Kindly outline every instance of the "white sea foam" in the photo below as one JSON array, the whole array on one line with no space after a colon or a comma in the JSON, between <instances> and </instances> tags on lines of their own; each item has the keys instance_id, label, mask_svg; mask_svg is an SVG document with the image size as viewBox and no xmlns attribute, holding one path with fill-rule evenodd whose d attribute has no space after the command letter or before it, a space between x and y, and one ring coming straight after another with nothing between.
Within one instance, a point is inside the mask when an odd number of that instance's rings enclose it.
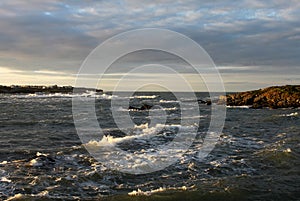
<instances>
[{"instance_id":1,"label":"white sea foam","mask_svg":"<svg viewBox=\"0 0 300 201\"><path fill-rule=\"evenodd\" d=\"M165 108L161 107L163 108L153 108L152 110L152 108L149 110L157 111L161 111L162 110L167 111L171 111L179 109L177 107ZM116 110L119 111L145 111L143 110L139 110L138 108L136 109L127 109L120 107Z\"/></svg>"},{"instance_id":2,"label":"white sea foam","mask_svg":"<svg viewBox=\"0 0 300 201\"><path fill-rule=\"evenodd\" d=\"M188 143L194 139L195 125L188 126L174 125L166 125L158 124L153 127L149 127L148 124L144 124L136 126L132 129L131 135L123 137L113 137L109 135L103 137L100 141L92 140L85 144L87 149L100 151L101 155L100 157L111 162L105 165L116 168L120 168L126 171L130 172L134 171L135 174L144 173L147 171L152 171L153 167L150 164L160 164L165 160L164 157L170 156L171 153L175 161L180 158L186 151L181 147L184 143ZM159 145L156 147L138 150L133 153L129 152L113 152L116 150L112 147L116 147L118 143L121 143L130 140L135 140L143 143L148 142L149 138L155 137L159 135L165 135L159 131L163 130L174 131L174 136L178 128L182 133L176 141L172 141L176 144L171 149L164 145ZM149 143L154 142L155 144L155 139L149 141Z\"/></svg>"},{"instance_id":3,"label":"white sea foam","mask_svg":"<svg viewBox=\"0 0 300 201\"><path fill-rule=\"evenodd\" d=\"M116 138L109 135L103 137L100 141L92 140L85 145L90 146L114 146L119 143L130 140L143 138L148 139L156 135L158 131L162 130L164 128L178 128L182 126L180 125L168 125L158 124L154 127L150 127L149 128L148 123L144 124L138 125L135 125L133 131L133 135L128 135L124 137L118 137Z\"/></svg>"},{"instance_id":4,"label":"white sea foam","mask_svg":"<svg viewBox=\"0 0 300 201\"><path fill-rule=\"evenodd\" d=\"M11 181L12 180L5 178L7 177L1 177L1 181L0 179L1 182L5 182L10 183Z\"/></svg>"},{"instance_id":5,"label":"white sea foam","mask_svg":"<svg viewBox=\"0 0 300 201\"><path fill-rule=\"evenodd\" d=\"M17 193L19 194L15 194L14 196L8 198L6 201L10 201L18 199L21 199L23 196L23 194Z\"/></svg>"},{"instance_id":6,"label":"white sea foam","mask_svg":"<svg viewBox=\"0 0 300 201\"><path fill-rule=\"evenodd\" d=\"M157 97L156 95L149 95L151 96L144 95L141 95L137 96L133 96L129 98L145 99L153 99Z\"/></svg>"},{"instance_id":7,"label":"white sea foam","mask_svg":"<svg viewBox=\"0 0 300 201\"><path fill-rule=\"evenodd\" d=\"M2 161L1 163L0 161L0 165L5 165L9 162L5 161Z\"/></svg>"},{"instance_id":8,"label":"white sea foam","mask_svg":"<svg viewBox=\"0 0 300 201\"><path fill-rule=\"evenodd\" d=\"M247 105L241 106L230 106L228 105L225 107L230 108L237 108L244 109L248 109L251 107Z\"/></svg>"},{"instance_id":9,"label":"white sea foam","mask_svg":"<svg viewBox=\"0 0 300 201\"><path fill-rule=\"evenodd\" d=\"M39 196L48 196L49 192L46 190L40 192L36 195Z\"/></svg>"},{"instance_id":10,"label":"white sea foam","mask_svg":"<svg viewBox=\"0 0 300 201\"><path fill-rule=\"evenodd\" d=\"M173 108L164 108L164 110L169 111L173 110L177 110L179 108L175 107L171 107Z\"/></svg>"},{"instance_id":11,"label":"white sea foam","mask_svg":"<svg viewBox=\"0 0 300 201\"><path fill-rule=\"evenodd\" d=\"M27 166L38 167L43 166L43 163L40 161L35 159L31 159L33 160L30 160L28 164L27 165Z\"/></svg>"},{"instance_id":12,"label":"white sea foam","mask_svg":"<svg viewBox=\"0 0 300 201\"><path fill-rule=\"evenodd\" d=\"M49 156L49 154L47 154L38 152L37 151L36 156Z\"/></svg>"},{"instance_id":13,"label":"white sea foam","mask_svg":"<svg viewBox=\"0 0 300 201\"><path fill-rule=\"evenodd\" d=\"M144 129L148 128L148 123L144 123L146 124L135 125L134 128L135 129Z\"/></svg>"},{"instance_id":14,"label":"white sea foam","mask_svg":"<svg viewBox=\"0 0 300 201\"><path fill-rule=\"evenodd\" d=\"M136 190L132 190L134 191L128 193L128 195L133 196L149 196L155 193L164 192L164 191L173 190L185 190L183 191L190 189L194 188L192 187L194 186L190 187L183 186L181 187L168 187L170 188L161 187L157 189L147 191L143 191L140 189Z\"/></svg>"},{"instance_id":15,"label":"white sea foam","mask_svg":"<svg viewBox=\"0 0 300 201\"><path fill-rule=\"evenodd\" d=\"M298 116L298 112L293 112L295 113L285 114L280 115L278 116L289 117L294 116Z\"/></svg>"},{"instance_id":16,"label":"white sea foam","mask_svg":"<svg viewBox=\"0 0 300 201\"><path fill-rule=\"evenodd\" d=\"M120 98L124 98L125 97L120 97L116 95L111 95L103 93L104 94L98 94L97 92L93 91L87 91L83 93L44 93L38 93L22 95L18 94L17 95L13 95L10 97L17 98L66 98L83 97L88 98L105 99L112 99L116 98L116 99Z\"/></svg>"},{"instance_id":17,"label":"white sea foam","mask_svg":"<svg viewBox=\"0 0 300 201\"><path fill-rule=\"evenodd\" d=\"M181 119L192 119L205 118L208 116L206 115L195 115L197 116L193 116L181 117Z\"/></svg>"},{"instance_id":18,"label":"white sea foam","mask_svg":"<svg viewBox=\"0 0 300 201\"><path fill-rule=\"evenodd\" d=\"M158 102L163 103L178 103L180 101L176 100L161 100Z\"/></svg>"},{"instance_id":19,"label":"white sea foam","mask_svg":"<svg viewBox=\"0 0 300 201\"><path fill-rule=\"evenodd\" d=\"M46 157L50 155L48 154L46 154L38 152L36 154L37 158L35 158L29 161L26 165L27 166L35 167L39 167L45 165L45 161L42 160L38 157L42 156Z\"/></svg>"}]
</instances>

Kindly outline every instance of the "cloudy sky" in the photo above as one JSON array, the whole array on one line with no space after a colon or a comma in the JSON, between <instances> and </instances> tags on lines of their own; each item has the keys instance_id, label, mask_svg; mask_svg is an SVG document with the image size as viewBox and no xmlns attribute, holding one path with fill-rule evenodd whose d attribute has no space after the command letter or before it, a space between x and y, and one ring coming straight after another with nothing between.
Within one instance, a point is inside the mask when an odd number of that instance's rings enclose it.
<instances>
[{"instance_id":1,"label":"cloudy sky","mask_svg":"<svg viewBox=\"0 0 300 201\"><path fill-rule=\"evenodd\" d=\"M73 85L77 73L82 63L89 53L101 43L112 36L129 30L145 28L163 28L178 32L189 37L198 43L207 51L215 63L221 74L227 91L239 91L259 88L271 85L300 84L300 2L296 0L241 0L237 1L227 0L206 1L196 0L156 0L148 1L144 0L86 1L64 0L66 1L48 0L39 1L35 0L1 0L0 5L0 84L8 85L13 84L46 84ZM134 54L131 59L125 59L122 64L124 67L127 60L141 62L139 58L151 57L153 63L153 54L144 54L138 58L139 54ZM109 81L102 88L110 90ZM202 90L202 86L194 86L198 90ZM189 75L191 80L196 79L195 76ZM166 59L171 60L167 55Z\"/></svg>"}]
</instances>

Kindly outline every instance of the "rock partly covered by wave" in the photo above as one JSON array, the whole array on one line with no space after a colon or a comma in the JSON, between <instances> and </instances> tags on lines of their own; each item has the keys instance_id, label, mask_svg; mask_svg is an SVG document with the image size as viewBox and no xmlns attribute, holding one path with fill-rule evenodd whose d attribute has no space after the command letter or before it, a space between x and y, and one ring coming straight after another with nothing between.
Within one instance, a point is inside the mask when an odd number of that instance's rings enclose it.
<instances>
[{"instance_id":1,"label":"rock partly covered by wave","mask_svg":"<svg viewBox=\"0 0 300 201\"><path fill-rule=\"evenodd\" d=\"M22 86L18 85L4 86L0 85L0 93L12 94L17 93L24 93L28 94L35 93L72 93L75 89L77 93L81 91L84 92L88 90L99 92L103 92L103 91L99 89L85 88L75 88L71 86L59 86L55 85L51 86L34 86L28 85Z\"/></svg>"},{"instance_id":2,"label":"rock partly covered by wave","mask_svg":"<svg viewBox=\"0 0 300 201\"><path fill-rule=\"evenodd\" d=\"M244 106L246 105L252 108L262 108L266 107L273 108L277 108L300 107L300 85L288 85L284 86L274 86L262 89L250 91L234 93L235 94L229 94L225 96L221 96L218 103L224 103L225 101L228 106Z\"/></svg>"}]
</instances>

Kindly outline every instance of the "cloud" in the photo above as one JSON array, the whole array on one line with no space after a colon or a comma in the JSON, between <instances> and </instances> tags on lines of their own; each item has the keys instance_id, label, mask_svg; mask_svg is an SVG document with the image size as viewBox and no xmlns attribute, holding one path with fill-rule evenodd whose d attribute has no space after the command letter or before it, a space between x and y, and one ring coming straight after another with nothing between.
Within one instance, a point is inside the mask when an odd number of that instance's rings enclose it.
<instances>
[{"instance_id":1,"label":"cloud","mask_svg":"<svg viewBox=\"0 0 300 201\"><path fill-rule=\"evenodd\" d=\"M21 0L3 0L0 4L0 65L20 70L32 72L34 71L76 73L85 58L97 45L115 34L138 28L165 28L180 32L190 37L204 47L218 66L248 66L252 68L243 72L259 72L269 66L273 66L269 73L285 72L289 70L299 74L300 53L300 4L298 0L268 0L264 1L254 0L244 0L238 1L224 0L208 1L186 0L173 1L169 0L155 0L151 1L141 0L98 1L46 0L42 1L30 0L25 2ZM228 74L236 72L222 69L224 73ZM131 62L140 62L135 57ZM153 59L161 60L163 58L155 57ZM164 59L169 60L166 56Z\"/></svg>"},{"instance_id":2,"label":"cloud","mask_svg":"<svg viewBox=\"0 0 300 201\"><path fill-rule=\"evenodd\" d=\"M37 74L50 75L69 75L67 76L71 75L60 71L55 71L41 70L35 70L37 71L32 71Z\"/></svg>"},{"instance_id":3,"label":"cloud","mask_svg":"<svg viewBox=\"0 0 300 201\"><path fill-rule=\"evenodd\" d=\"M0 39L1 47L0 45L1 56L7 58L11 57L16 58L17 62L15 62L17 67L21 67L25 64L27 68L35 68L35 66L39 64L51 68L57 68L57 66L64 67L65 62L69 62L73 64L83 60L86 55L97 45L98 40L85 34L76 28L75 24L64 19L48 17L43 15L39 16L33 15L35 16L28 16L20 18L13 18L1 22L2 35ZM65 65L66 69L71 66Z\"/></svg>"},{"instance_id":4,"label":"cloud","mask_svg":"<svg viewBox=\"0 0 300 201\"><path fill-rule=\"evenodd\" d=\"M57 73L51 72L53 73L45 72L35 72L24 70L15 70L11 68L7 67L1 67L0 65L0 77L1 75L0 85L25 85L29 84L36 85L52 85L56 84L61 85L73 85L75 81L75 77L71 75L59 73Z\"/></svg>"}]
</instances>

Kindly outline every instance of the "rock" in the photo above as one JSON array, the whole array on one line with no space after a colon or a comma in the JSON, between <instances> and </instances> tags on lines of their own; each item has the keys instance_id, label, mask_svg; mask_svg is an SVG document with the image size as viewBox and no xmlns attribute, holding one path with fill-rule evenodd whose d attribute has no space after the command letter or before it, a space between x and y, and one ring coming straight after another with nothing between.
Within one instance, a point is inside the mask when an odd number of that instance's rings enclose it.
<instances>
[{"instance_id":1,"label":"rock","mask_svg":"<svg viewBox=\"0 0 300 201\"><path fill-rule=\"evenodd\" d=\"M226 103L229 106L244 106L246 105L256 109L261 108L269 107L270 108L286 108L291 107L295 108L300 107L300 85L288 85L284 86L274 86L262 89L250 91L243 92L239 92L234 94L229 94L225 96L219 96L219 103L222 104Z\"/></svg>"},{"instance_id":2,"label":"rock","mask_svg":"<svg viewBox=\"0 0 300 201\"><path fill-rule=\"evenodd\" d=\"M207 100L206 101L206 105L211 105L212 103L213 102L209 99Z\"/></svg>"}]
</instances>

